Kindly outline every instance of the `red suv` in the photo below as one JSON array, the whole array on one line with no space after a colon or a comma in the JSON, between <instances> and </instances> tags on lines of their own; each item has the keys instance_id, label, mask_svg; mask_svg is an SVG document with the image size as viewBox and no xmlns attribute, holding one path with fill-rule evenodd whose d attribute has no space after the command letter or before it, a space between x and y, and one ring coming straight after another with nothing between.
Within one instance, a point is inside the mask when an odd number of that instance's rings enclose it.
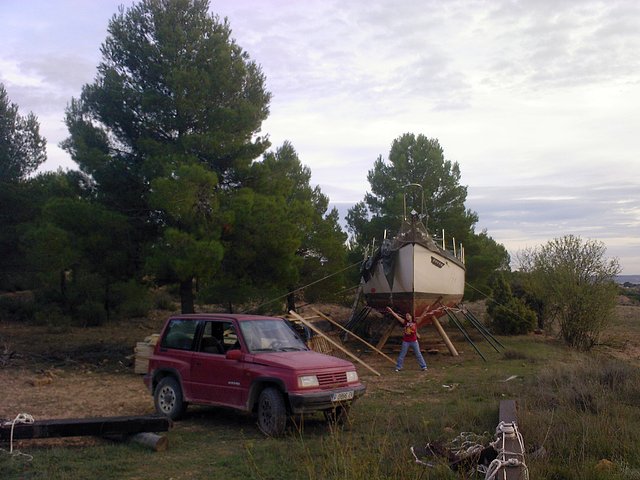
<instances>
[{"instance_id":1,"label":"red suv","mask_svg":"<svg viewBox=\"0 0 640 480\"><path fill-rule=\"evenodd\" d=\"M149 363L149 369L143 380L154 397L156 411L173 419L180 417L189 403L232 407L244 411L257 413L259 427L267 435L275 436L283 433L289 415L322 411L328 419L344 420L352 403L365 392L365 386L359 382L355 366L350 362L309 350L289 322L281 318L247 315L217 314L192 314L171 317L167 320Z\"/></svg>"}]
</instances>

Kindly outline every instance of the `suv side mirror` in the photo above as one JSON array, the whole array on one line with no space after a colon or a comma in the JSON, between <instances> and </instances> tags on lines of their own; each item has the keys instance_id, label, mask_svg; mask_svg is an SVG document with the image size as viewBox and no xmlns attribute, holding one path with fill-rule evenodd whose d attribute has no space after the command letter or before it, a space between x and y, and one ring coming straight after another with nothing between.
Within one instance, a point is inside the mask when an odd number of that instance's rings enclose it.
<instances>
[{"instance_id":1,"label":"suv side mirror","mask_svg":"<svg viewBox=\"0 0 640 480\"><path fill-rule=\"evenodd\" d=\"M242 351L239 349L231 349L233 350L228 350L226 353L225 358L229 360L234 360L238 361L241 360L242 356Z\"/></svg>"}]
</instances>

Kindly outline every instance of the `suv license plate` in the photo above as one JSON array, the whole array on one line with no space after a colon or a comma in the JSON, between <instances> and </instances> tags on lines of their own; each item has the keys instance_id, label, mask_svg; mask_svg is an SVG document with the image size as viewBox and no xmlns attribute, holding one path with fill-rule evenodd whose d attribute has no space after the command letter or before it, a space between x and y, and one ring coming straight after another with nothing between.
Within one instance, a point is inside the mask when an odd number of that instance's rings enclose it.
<instances>
[{"instance_id":1,"label":"suv license plate","mask_svg":"<svg viewBox=\"0 0 640 480\"><path fill-rule=\"evenodd\" d=\"M354 393L353 389L349 391L346 391L342 392L334 393L331 398L332 402L336 402L348 400L353 399Z\"/></svg>"}]
</instances>

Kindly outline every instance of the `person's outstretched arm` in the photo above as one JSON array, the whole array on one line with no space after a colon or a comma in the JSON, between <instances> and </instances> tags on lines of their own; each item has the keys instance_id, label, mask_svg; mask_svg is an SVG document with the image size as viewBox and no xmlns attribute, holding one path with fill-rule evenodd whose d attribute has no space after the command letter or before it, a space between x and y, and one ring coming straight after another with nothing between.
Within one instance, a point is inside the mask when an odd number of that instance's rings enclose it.
<instances>
[{"instance_id":1,"label":"person's outstretched arm","mask_svg":"<svg viewBox=\"0 0 640 480\"><path fill-rule=\"evenodd\" d=\"M391 307L387 306L386 310L390 313L403 325L405 324L405 320L396 313Z\"/></svg>"}]
</instances>

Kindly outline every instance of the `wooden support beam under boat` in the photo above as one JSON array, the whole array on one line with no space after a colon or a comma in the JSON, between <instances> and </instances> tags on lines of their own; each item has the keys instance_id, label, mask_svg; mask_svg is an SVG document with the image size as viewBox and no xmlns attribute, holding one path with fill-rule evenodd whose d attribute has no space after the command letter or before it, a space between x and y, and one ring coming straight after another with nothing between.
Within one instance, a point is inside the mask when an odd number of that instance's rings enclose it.
<instances>
[{"instance_id":1,"label":"wooden support beam under boat","mask_svg":"<svg viewBox=\"0 0 640 480\"><path fill-rule=\"evenodd\" d=\"M376 347L381 350L386 344L393 331L396 327L398 324L394 319L393 322L389 325L388 329L384 332L377 344Z\"/></svg>"},{"instance_id":2,"label":"wooden support beam under boat","mask_svg":"<svg viewBox=\"0 0 640 480\"><path fill-rule=\"evenodd\" d=\"M378 376L382 375L374 369L363 361L354 355L349 351L337 343L312 324L304 319L298 314L292 310L289 313L298 320L302 322L306 326L312 330L317 334L324 338L330 343L337 348L342 351L350 357L358 362Z\"/></svg>"},{"instance_id":3,"label":"wooden support beam under boat","mask_svg":"<svg viewBox=\"0 0 640 480\"><path fill-rule=\"evenodd\" d=\"M322 318L334 325L338 327L347 333L360 341L369 347L395 365L396 362L380 350L363 339L359 336L344 327L338 323L322 313L318 310L314 308L311 309Z\"/></svg>"},{"instance_id":4,"label":"wooden support beam under boat","mask_svg":"<svg viewBox=\"0 0 640 480\"><path fill-rule=\"evenodd\" d=\"M438 320L436 316L432 316L432 321L436 329L452 355L452 356L456 357L460 355L451 341Z\"/></svg>"}]
</instances>

